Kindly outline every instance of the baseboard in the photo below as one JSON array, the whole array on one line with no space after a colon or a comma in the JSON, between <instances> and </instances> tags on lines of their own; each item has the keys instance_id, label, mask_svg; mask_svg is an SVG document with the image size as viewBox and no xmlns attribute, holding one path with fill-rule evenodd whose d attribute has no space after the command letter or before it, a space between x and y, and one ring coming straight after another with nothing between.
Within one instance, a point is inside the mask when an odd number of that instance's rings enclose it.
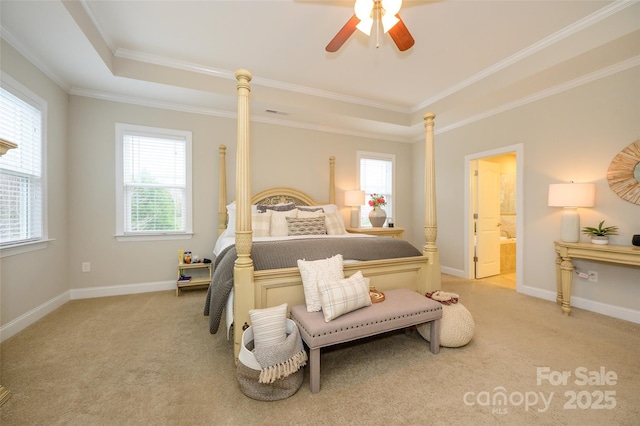
<instances>
[{"instance_id":1,"label":"baseboard","mask_svg":"<svg viewBox=\"0 0 640 426\"><path fill-rule=\"evenodd\" d=\"M571 306L627 321L640 324L640 311L618 306L611 305L579 297L571 296ZM529 286L523 286L522 293L531 296L550 301L555 302L557 297L557 293L553 291L545 290Z\"/></svg>"},{"instance_id":2,"label":"baseboard","mask_svg":"<svg viewBox=\"0 0 640 426\"><path fill-rule=\"evenodd\" d=\"M465 275L465 271L448 267L442 266L441 267L441 272L445 274L454 276L465 279L467 278Z\"/></svg>"},{"instance_id":3,"label":"baseboard","mask_svg":"<svg viewBox=\"0 0 640 426\"><path fill-rule=\"evenodd\" d=\"M1 342L11 337L60 307L70 300L70 292L67 291L62 294L52 299L29 311L1 327L0 328L0 342Z\"/></svg>"},{"instance_id":4,"label":"baseboard","mask_svg":"<svg viewBox=\"0 0 640 426\"><path fill-rule=\"evenodd\" d=\"M71 294L70 299L73 300L102 297L115 296L151 292L172 290L176 289L176 281L162 281L160 282L154 282L135 284L108 286L74 289L69 290Z\"/></svg>"},{"instance_id":5,"label":"baseboard","mask_svg":"<svg viewBox=\"0 0 640 426\"><path fill-rule=\"evenodd\" d=\"M134 284L110 286L76 289L72 289L46 302L24 314L0 328L0 342L5 340L28 327L29 326L60 307L70 300L133 294L160 291L175 290L177 284L173 281L168 281Z\"/></svg>"}]
</instances>

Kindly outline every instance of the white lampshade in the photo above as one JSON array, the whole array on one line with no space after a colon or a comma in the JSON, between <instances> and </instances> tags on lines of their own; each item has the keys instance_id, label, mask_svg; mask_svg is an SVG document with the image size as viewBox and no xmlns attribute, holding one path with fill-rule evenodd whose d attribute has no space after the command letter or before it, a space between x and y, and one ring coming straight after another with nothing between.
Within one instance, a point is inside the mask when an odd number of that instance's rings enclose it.
<instances>
[{"instance_id":1,"label":"white lampshade","mask_svg":"<svg viewBox=\"0 0 640 426\"><path fill-rule=\"evenodd\" d=\"M358 228L360 224L360 214L359 207L363 205L365 201L365 192L361 190L350 190L345 192L345 205L351 207L350 226L353 228Z\"/></svg>"},{"instance_id":2,"label":"white lampshade","mask_svg":"<svg viewBox=\"0 0 640 426\"><path fill-rule=\"evenodd\" d=\"M563 184L549 184L548 202L548 206L557 207L593 207L595 198L595 185L592 183L567 183Z\"/></svg>"},{"instance_id":3,"label":"white lampshade","mask_svg":"<svg viewBox=\"0 0 640 426\"><path fill-rule=\"evenodd\" d=\"M561 239L565 242L578 242L580 238L580 218L576 208L581 207L593 207L595 198L595 185L592 183L569 183L565 184L549 184L548 206L555 207L564 207L561 223Z\"/></svg>"},{"instance_id":4,"label":"white lampshade","mask_svg":"<svg viewBox=\"0 0 640 426\"><path fill-rule=\"evenodd\" d=\"M354 206L360 206L364 205L365 199L365 192L361 190L349 190L345 192L345 205L353 207Z\"/></svg>"}]
</instances>

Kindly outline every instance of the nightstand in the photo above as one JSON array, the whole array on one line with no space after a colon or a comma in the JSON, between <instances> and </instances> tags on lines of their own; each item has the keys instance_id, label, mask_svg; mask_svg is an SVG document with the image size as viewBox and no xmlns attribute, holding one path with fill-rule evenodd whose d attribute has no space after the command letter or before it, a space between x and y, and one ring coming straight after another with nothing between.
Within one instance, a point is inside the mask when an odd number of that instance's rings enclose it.
<instances>
[{"instance_id":1,"label":"nightstand","mask_svg":"<svg viewBox=\"0 0 640 426\"><path fill-rule=\"evenodd\" d=\"M212 277L212 263L198 263L188 264L182 263L178 265L178 277L176 289L176 296L179 296L182 289L193 287L202 287L210 285ZM188 280L181 279L182 275L191 276ZM193 272L197 274L196 276L192 276ZM197 270L201 270L200 272L196 272Z\"/></svg>"},{"instance_id":2,"label":"nightstand","mask_svg":"<svg viewBox=\"0 0 640 426\"><path fill-rule=\"evenodd\" d=\"M386 236L396 238L402 238L402 235L405 229L401 227L368 227L366 228L347 228L347 232L352 233L361 234L365 234L379 236Z\"/></svg>"}]
</instances>

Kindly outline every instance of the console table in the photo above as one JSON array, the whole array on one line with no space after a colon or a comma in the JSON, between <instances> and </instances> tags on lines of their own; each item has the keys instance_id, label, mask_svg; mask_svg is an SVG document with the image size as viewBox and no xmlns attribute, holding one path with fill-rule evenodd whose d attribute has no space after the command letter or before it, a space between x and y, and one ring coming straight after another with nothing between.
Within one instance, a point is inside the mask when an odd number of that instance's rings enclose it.
<instances>
[{"instance_id":1,"label":"console table","mask_svg":"<svg viewBox=\"0 0 640 426\"><path fill-rule=\"evenodd\" d=\"M590 243L570 243L559 241L555 241L555 250L557 254L556 263L556 267L557 303L561 305L564 314L569 315L571 311L570 301L574 268L572 260L576 258L581 259L593 260L611 263L640 266L640 247L630 246L604 245L598 245Z\"/></svg>"}]
</instances>

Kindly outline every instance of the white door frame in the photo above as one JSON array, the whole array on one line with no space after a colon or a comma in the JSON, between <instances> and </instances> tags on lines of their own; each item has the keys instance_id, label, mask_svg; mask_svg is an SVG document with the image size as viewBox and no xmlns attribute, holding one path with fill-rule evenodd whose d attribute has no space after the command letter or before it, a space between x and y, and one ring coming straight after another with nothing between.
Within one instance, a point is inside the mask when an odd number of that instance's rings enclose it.
<instances>
[{"instance_id":1,"label":"white door frame","mask_svg":"<svg viewBox=\"0 0 640 426\"><path fill-rule=\"evenodd\" d=\"M464 208L465 216L464 231L464 243L465 251L464 255L465 265L464 274L467 279L474 279L474 264L473 260L474 252L474 240L473 229L470 224L473 223L473 214L471 206L472 195L471 192L471 180L470 163L475 160L515 152L516 154L516 191L517 195L516 204L516 237L517 241L516 260L516 291L520 292L522 286L524 245L524 197L525 199L523 179L524 171L523 167L524 161L524 149L523 144L516 144L465 156L465 171Z\"/></svg>"}]
</instances>

